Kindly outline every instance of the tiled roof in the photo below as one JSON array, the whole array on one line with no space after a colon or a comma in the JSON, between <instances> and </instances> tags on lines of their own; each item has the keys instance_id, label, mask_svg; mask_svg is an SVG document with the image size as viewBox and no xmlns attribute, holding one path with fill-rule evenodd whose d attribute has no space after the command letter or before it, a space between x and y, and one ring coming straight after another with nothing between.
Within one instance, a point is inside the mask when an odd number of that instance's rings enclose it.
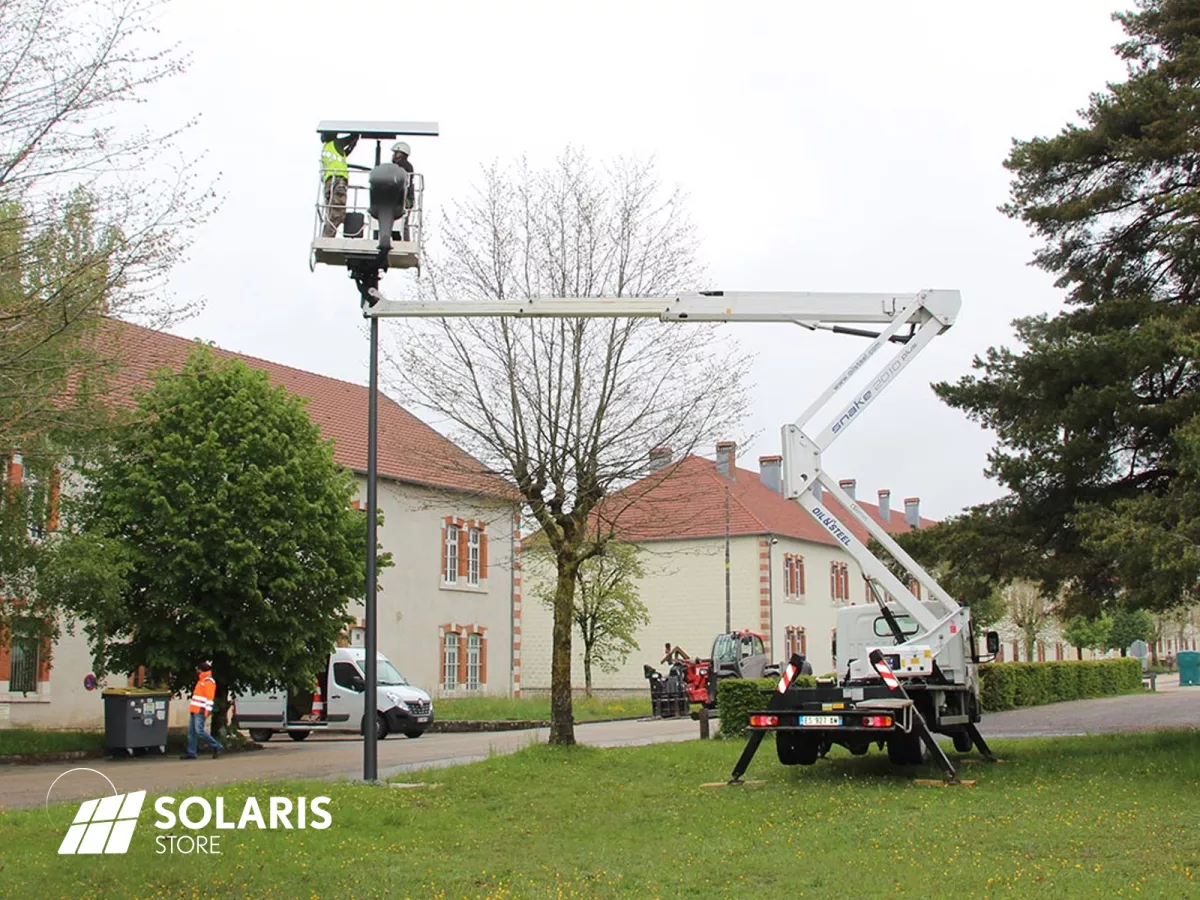
<instances>
[{"instance_id":1,"label":"tiled roof","mask_svg":"<svg viewBox=\"0 0 1200 900\"><path fill-rule=\"evenodd\" d=\"M833 545L836 541L796 503L767 487L755 471L737 468L735 480L725 479L717 470L716 461L695 456L689 456L607 498L601 516L616 522L616 534L623 540L639 543L658 540L724 537L726 516L726 487L729 491L729 519L731 536L768 534ZM910 531L902 509L892 508L887 522L880 517L878 505L857 501L860 507L891 534ZM827 495L823 503L861 542L870 540L866 529L849 511ZM921 517L922 528L936 524L934 520Z\"/></svg>"},{"instance_id":2,"label":"tiled roof","mask_svg":"<svg viewBox=\"0 0 1200 900\"><path fill-rule=\"evenodd\" d=\"M400 481L466 492L479 496L516 500L515 488L502 478L487 471L483 464L380 392L379 396L378 469L380 476ZM363 386L211 346L217 357L241 360L249 366L265 372L273 384L308 400L307 411L326 439L334 440L336 462L363 474L367 467L367 442L368 388ZM150 386L150 374L162 368L180 369L196 342L111 318L105 320L99 339L116 349L120 367L111 379L111 400L122 405L132 404L135 391Z\"/></svg>"}]
</instances>

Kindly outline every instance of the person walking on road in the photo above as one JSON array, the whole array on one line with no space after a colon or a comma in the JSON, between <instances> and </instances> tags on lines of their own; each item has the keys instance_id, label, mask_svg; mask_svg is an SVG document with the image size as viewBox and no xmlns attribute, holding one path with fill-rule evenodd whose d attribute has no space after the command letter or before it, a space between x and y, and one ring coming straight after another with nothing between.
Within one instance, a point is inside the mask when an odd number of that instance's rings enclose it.
<instances>
[{"instance_id":1,"label":"person walking on road","mask_svg":"<svg viewBox=\"0 0 1200 900\"><path fill-rule=\"evenodd\" d=\"M205 723L206 716L213 711L216 689L216 683L212 675L212 661L203 661L196 666L198 680L192 693L189 705L189 725L187 750L179 759L197 759L198 742L201 737L211 746L213 759L218 758L225 748L206 730Z\"/></svg>"}]
</instances>

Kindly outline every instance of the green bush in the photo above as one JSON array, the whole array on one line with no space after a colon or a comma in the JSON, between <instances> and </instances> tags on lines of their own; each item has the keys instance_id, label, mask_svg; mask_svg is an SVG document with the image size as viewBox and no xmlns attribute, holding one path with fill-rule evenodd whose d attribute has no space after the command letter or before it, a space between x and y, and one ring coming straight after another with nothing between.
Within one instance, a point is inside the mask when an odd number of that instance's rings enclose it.
<instances>
[{"instance_id":1,"label":"green bush","mask_svg":"<svg viewBox=\"0 0 1200 900\"><path fill-rule=\"evenodd\" d=\"M754 679L743 679L727 678L720 681L718 686L717 709L720 720L720 735L724 737L745 735L749 716L752 711L766 709L779 680L774 678ZM793 680L792 687L811 687L816 685L816 678L802 674Z\"/></svg>"},{"instance_id":2,"label":"green bush","mask_svg":"<svg viewBox=\"0 0 1200 900\"><path fill-rule=\"evenodd\" d=\"M984 711L996 711L1073 700L1138 692L1142 690L1142 672L1140 660L1133 658L1087 661L1066 661L1035 663L992 663L980 667L982 683L981 698Z\"/></svg>"}]
</instances>

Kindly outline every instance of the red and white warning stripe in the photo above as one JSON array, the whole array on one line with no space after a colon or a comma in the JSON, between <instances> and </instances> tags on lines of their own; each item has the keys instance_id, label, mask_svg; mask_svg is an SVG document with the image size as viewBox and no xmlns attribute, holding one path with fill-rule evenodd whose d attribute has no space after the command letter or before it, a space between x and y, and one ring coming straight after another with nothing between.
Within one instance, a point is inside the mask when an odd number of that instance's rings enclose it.
<instances>
[{"instance_id":1,"label":"red and white warning stripe","mask_svg":"<svg viewBox=\"0 0 1200 900\"><path fill-rule=\"evenodd\" d=\"M869 658L874 667L878 673L890 690L895 690L900 687L900 683L891 670L883 656L879 651L872 651Z\"/></svg>"},{"instance_id":2,"label":"red and white warning stripe","mask_svg":"<svg viewBox=\"0 0 1200 900\"><path fill-rule=\"evenodd\" d=\"M789 663L783 673L776 690L782 694L788 690L798 670L795 665Z\"/></svg>"}]
</instances>

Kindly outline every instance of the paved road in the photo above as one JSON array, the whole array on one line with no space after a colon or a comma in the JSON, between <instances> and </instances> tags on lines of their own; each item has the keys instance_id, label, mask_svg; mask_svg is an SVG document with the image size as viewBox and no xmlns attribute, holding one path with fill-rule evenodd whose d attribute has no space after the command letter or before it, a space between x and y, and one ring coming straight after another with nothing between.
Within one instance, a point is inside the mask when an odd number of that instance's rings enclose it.
<instances>
[{"instance_id":1,"label":"paved road","mask_svg":"<svg viewBox=\"0 0 1200 900\"><path fill-rule=\"evenodd\" d=\"M987 714L979 725L984 738L1009 738L1109 733L1167 728L1200 727L1200 687L1180 687L1178 674L1160 678L1157 684L1158 692L1080 701Z\"/></svg>"},{"instance_id":2,"label":"paved road","mask_svg":"<svg viewBox=\"0 0 1200 900\"><path fill-rule=\"evenodd\" d=\"M32 766L0 766L0 809L41 805L54 779L74 766L86 766L103 772L122 791L144 789L154 793L185 790L190 786L213 786L234 781L300 777L318 779L359 778L362 771L362 742L354 738L314 738L300 744L277 736L262 751L187 762L171 758L143 758L128 760L88 760ZM1197 727L1200 722L1200 688L1179 688L1177 677L1159 682L1159 693L1080 701L986 715L980 730L991 739L1112 732L1172 727ZM548 738L547 729L509 732L458 734L427 734L418 740L391 737L379 744L379 775L385 778L416 769L465 763L485 758L491 752L512 752ZM693 720L638 721L577 725L578 741L595 746L624 746L695 739L699 728ZM99 775L78 771L62 779L54 789L52 800L61 801L90 797L108 791Z\"/></svg>"},{"instance_id":3,"label":"paved road","mask_svg":"<svg viewBox=\"0 0 1200 900\"><path fill-rule=\"evenodd\" d=\"M311 739L300 744L277 735L262 751L234 754L215 761L205 757L188 762L172 757L147 757L128 759L95 759L39 765L0 765L0 809L42 805L55 778L73 767L88 767L103 773L114 782L119 792L144 789L152 793L183 791L189 786L211 786L235 781L299 777L317 779L362 778L363 744L357 737ZM431 732L417 740L390 738L378 743L378 772L382 779L416 769L465 763L486 758L490 752L512 752L548 738L548 728L524 731L444 734ZM629 746L698 738L698 724L690 720L668 721L640 720L577 725L576 735L578 742L601 747ZM51 798L53 802L97 796L110 790L99 774L75 772L58 781Z\"/></svg>"}]
</instances>

